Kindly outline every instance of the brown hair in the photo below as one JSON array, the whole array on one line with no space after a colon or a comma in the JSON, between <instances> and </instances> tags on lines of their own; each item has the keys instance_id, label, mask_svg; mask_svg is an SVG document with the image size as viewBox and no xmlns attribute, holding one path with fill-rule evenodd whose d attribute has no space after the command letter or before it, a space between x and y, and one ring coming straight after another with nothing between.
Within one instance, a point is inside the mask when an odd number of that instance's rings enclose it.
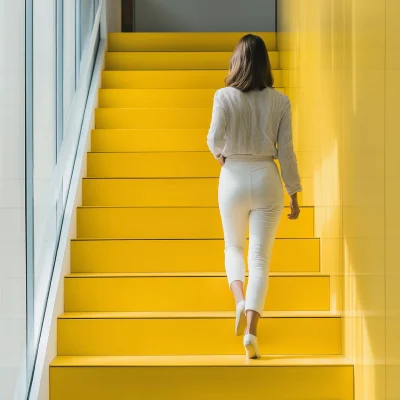
<instances>
[{"instance_id":1,"label":"brown hair","mask_svg":"<svg viewBox=\"0 0 400 400\"><path fill-rule=\"evenodd\" d=\"M251 34L247 34L240 39L235 48L231 57L230 62L229 74L225 79L226 86L237 88L243 92L247 92L256 89L262 90L267 87L273 87L274 81L272 73L270 61L267 48L262 38L256 35Z\"/></svg>"}]
</instances>

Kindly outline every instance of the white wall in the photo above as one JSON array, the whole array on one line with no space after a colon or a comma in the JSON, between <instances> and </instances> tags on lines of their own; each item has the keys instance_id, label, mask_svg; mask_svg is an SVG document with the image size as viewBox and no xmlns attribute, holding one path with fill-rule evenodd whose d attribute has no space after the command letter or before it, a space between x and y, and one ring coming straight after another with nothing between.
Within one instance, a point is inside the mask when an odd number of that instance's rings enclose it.
<instances>
[{"instance_id":1,"label":"white wall","mask_svg":"<svg viewBox=\"0 0 400 400\"><path fill-rule=\"evenodd\" d=\"M107 0L107 23L108 31L111 32L121 32L121 0Z\"/></svg>"},{"instance_id":2,"label":"white wall","mask_svg":"<svg viewBox=\"0 0 400 400\"><path fill-rule=\"evenodd\" d=\"M25 27L24 0L0 0L0 400L8 400L12 399L18 376L20 363L23 357L25 342L25 267L24 214L24 148L25 144L24 117L24 109L25 97L24 89L25 59Z\"/></svg>"},{"instance_id":3,"label":"white wall","mask_svg":"<svg viewBox=\"0 0 400 400\"><path fill-rule=\"evenodd\" d=\"M237 31L241 32L254 31L276 31L275 0L161 0L135 0L135 22L136 26L135 30L139 32L194 32L198 31L215 32Z\"/></svg>"}]
</instances>

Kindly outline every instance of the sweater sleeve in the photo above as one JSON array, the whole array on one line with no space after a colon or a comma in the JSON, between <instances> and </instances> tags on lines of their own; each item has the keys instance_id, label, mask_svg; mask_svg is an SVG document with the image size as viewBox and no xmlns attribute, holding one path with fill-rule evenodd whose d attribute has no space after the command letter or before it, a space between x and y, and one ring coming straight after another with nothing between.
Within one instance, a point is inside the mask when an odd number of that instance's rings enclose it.
<instances>
[{"instance_id":1,"label":"sweater sleeve","mask_svg":"<svg viewBox=\"0 0 400 400\"><path fill-rule=\"evenodd\" d=\"M297 160L293 147L292 134L292 113L290 100L286 97L285 105L279 127L277 140L278 144L278 159L280 164L282 177L288 195L291 195L297 192L301 192L302 190L298 169Z\"/></svg>"},{"instance_id":2,"label":"sweater sleeve","mask_svg":"<svg viewBox=\"0 0 400 400\"><path fill-rule=\"evenodd\" d=\"M210 150L214 157L218 159L222 154L225 144L226 115L221 101L221 94L218 89L215 93L214 97L212 115L210 126L207 137L207 144Z\"/></svg>"}]
</instances>

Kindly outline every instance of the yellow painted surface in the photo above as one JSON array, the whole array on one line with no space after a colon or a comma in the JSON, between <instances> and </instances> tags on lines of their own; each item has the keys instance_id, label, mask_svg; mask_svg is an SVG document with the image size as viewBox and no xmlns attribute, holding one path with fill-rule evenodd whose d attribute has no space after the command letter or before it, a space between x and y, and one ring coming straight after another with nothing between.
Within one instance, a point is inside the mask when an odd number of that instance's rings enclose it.
<instances>
[{"instance_id":1,"label":"yellow painted surface","mask_svg":"<svg viewBox=\"0 0 400 400\"><path fill-rule=\"evenodd\" d=\"M251 32L219 32L217 41L216 34L212 32L185 32L184 34L172 32L154 33L109 33L108 38L108 51L122 51L126 52L133 51L217 51L221 52L228 51L232 51L239 40L242 36ZM266 45L269 50L276 50L276 32L253 32L262 37Z\"/></svg>"},{"instance_id":2,"label":"yellow painted surface","mask_svg":"<svg viewBox=\"0 0 400 400\"><path fill-rule=\"evenodd\" d=\"M77 238L117 238L124 239L128 238L145 239L210 239L223 238L223 234L219 210L218 208L205 207L201 208L185 207L180 207L118 208L85 207L77 209ZM276 238L313 238L313 209L309 207L301 207L302 219L290 220L286 216L291 210L286 206L281 217L281 221L277 231Z\"/></svg>"},{"instance_id":3,"label":"yellow painted surface","mask_svg":"<svg viewBox=\"0 0 400 400\"><path fill-rule=\"evenodd\" d=\"M210 125L210 108L187 108L137 109L110 109L97 109L95 114L96 120L96 128L107 129L144 129L148 128L153 129L203 129Z\"/></svg>"},{"instance_id":4,"label":"yellow painted surface","mask_svg":"<svg viewBox=\"0 0 400 400\"><path fill-rule=\"evenodd\" d=\"M228 70L195 70L169 71L103 71L102 76L102 88L140 89L215 89L215 90L224 86L224 80L228 73ZM283 78L280 70L273 70L274 82L274 87L285 87L286 82Z\"/></svg>"},{"instance_id":5,"label":"yellow painted surface","mask_svg":"<svg viewBox=\"0 0 400 400\"><path fill-rule=\"evenodd\" d=\"M165 70L184 69L188 70L192 69L205 70L209 69L214 70L220 69L224 70L228 70L232 52L170 52L136 52L106 52L105 57L105 69L108 70ZM275 51L271 51L269 55L272 68L279 69L279 53Z\"/></svg>"},{"instance_id":6,"label":"yellow painted surface","mask_svg":"<svg viewBox=\"0 0 400 400\"><path fill-rule=\"evenodd\" d=\"M215 89L99 89L99 107L106 108L162 108L166 107L171 108L191 108L212 107L213 98L215 93ZM278 92L285 93L285 88L275 88Z\"/></svg>"},{"instance_id":7,"label":"yellow painted surface","mask_svg":"<svg viewBox=\"0 0 400 400\"><path fill-rule=\"evenodd\" d=\"M100 89L98 93L99 95L99 107L102 108L180 108L191 108L212 107L213 99L216 89ZM285 88L277 88L276 90L283 93L285 92Z\"/></svg>"},{"instance_id":8,"label":"yellow painted surface","mask_svg":"<svg viewBox=\"0 0 400 400\"><path fill-rule=\"evenodd\" d=\"M273 366L261 366L257 368L250 368L242 363L241 367L217 367L207 368L194 366L190 367L122 367L63 367L61 359L57 366L51 367L50 372L50 395L52 399L63 400L86 400L90 398L98 400L107 400L114 398L121 400L131 400L133 395L139 399L210 400L219 400L228 398L232 400L241 400L245 398L270 398L276 400L332 400L353 400L353 387L352 380L353 368L349 366L295 366L291 367ZM174 357L175 363L178 358ZM328 358L325 362L330 363Z\"/></svg>"},{"instance_id":9,"label":"yellow painted surface","mask_svg":"<svg viewBox=\"0 0 400 400\"><path fill-rule=\"evenodd\" d=\"M65 311L171 311L225 311L234 309L234 302L224 274L186 274L177 275L121 274L88 275L76 274L67 276L65 280ZM265 310L305 310L326 311L330 310L329 276L309 275L270 276L269 291L265 305Z\"/></svg>"},{"instance_id":10,"label":"yellow painted surface","mask_svg":"<svg viewBox=\"0 0 400 400\"><path fill-rule=\"evenodd\" d=\"M71 271L76 273L91 272L184 272L224 272L224 245L223 240L189 240L184 240L88 240L75 240L71 242ZM271 272L319 272L319 239L277 239L274 244L270 268ZM247 259L248 242L244 253Z\"/></svg>"},{"instance_id":11,"label":"yellow painted surface","mask_svg":"<svg viewBox=\"0 0 400 400\"><path fill-rule=\"evenodd\" d=\"M216 89L99 89L99 107L102 108L211 108L213 103L213 99Z\"/></svg>"},{"instance_id":12,"label":"yellow painted surface","mask_svg":"<svg viewBox=\"0 0 400 400\"><path fill-rule=\"evenodd\" d=\"M65 312L59 319L58 340L59 355L50 366L50 400L79 399L209 399L270 398L276 400L353 400L353 365L341 354L343 346L342 301L340 288L343 281L340 206L341 195L337 172L338 142L332 152L330 140L334 140L339 123L332 128L333 114L340 115L330 103L302 95L302 87L314 93L313 82L319 84L330 98L329 67L325 75L317 74L319 56L311 53L303 60L292 48L293 43L304 45L299 36L278 36L279 52L271 53L276 87L292 98L294 141L304 192L299 195L301 214L297 222L286 219L290 208L285 208L274 246L270 268L269 288L259 331L260 347L265 356L257 361L246 361L241 340L233 334L234 302L228 287L224 266L224 245L217 200L217 184L221 167L208 151L205 139L210 124L212 100L215 90L223 86L227 71L224 66L241 33L195 33L151 34L110 34L106 66L120 71L103 71L91 151L87 156L87 178L83 180L82 206L77 209L77 239L71 242L71 273L64 280ZM262 34L270 51L276 51L276 33ZM315 115L305 114L304 109L313 109ZM317 42L316 49L327 47ZM245 381L248 385L231 384Z\"/></svg>"},{"instance_id":13,"label":"yellow painted surface","mask_svg":"<svg viewBox=\"0 0 400 400\"><path fill-rule=\"evenodd\" d=\"M180 366L184 367L205 366L219 367L234 366L270 367L274 366L285 367L312 367L317 366L352 367L350 360L342 356L319 356L297 357L290 357L283 355L277 355L273 357L264 356L257 360L246 360L244 357L236 355L225 356L221 355L191 355L190 357L184 356L151 356L153 357L140 356L58 356L50 364L51 367L88 367L95 366L108 367L112 366L117 367L157 367Z\"/></svg>"},{"instance_id":14,"label":"yellow painted surface","mask_svg":"<svg viewBox=\"0 0 400 400\"><path fill-rule=\"evenodd\" d=\"M97 129L92 131L91 138L92 152L137 152L162 151L166 152L171 151L208 151L206 139L208 129L138 129L134 130L130 129Z\"/></svg>"},{"instance_id":15,"label":"yellow painted surface","mask_svg":"<svg viewBox=\"0 0 400 400\"><path fill-rule=\"evenodd\" d=\"M108 153L88 153L87 158L88 177L103 178L124 178L145 177L149 178L160 177L219 177L221 166L214 158L210 152L174 152L156 152ZM314 152L298 152L297 155L300 177L304 178L312 177L314 168L319 164L318 154ZM280 169L279 162L277 162L278 169Z\"/></svg>"},{"instance_id":16,"label":"yellow painted surface","mask_svg":"<svg viewBox=\"0 0 400 400\"><path fill-rule=\"evenodd\" d=\"M116 206L123 207L128 206L132 207L157 206L191 206L200 207L205 206L218 207L218 200L217 196L218 186L218 178L156 179L117 179L83 179L83 206ZM303 185L304 193L309 194L314 186L311 178L303 178ZM308 195L305 201L303 199L303 193L300 192L298 196L299 205L304 206L312 206L312 196ZM290 198L284 190L284 200L287 207L290 203Z\"/></svg>"},{"instance_id":17,"label":"yellow painted surface","mask_svg":"<svg viewBox=\"0 0 400 400\"><path fill-rule=\"evenodd\" d=\"M320 182L320 203L315 202L315 234L321 237L321 271L343 275L343 303L346 314L344 343L345 354L355 361L355 400L392 400L400 398L400 293L400 274L399 235L400 215L397 200L399 196L400 170L398 151L400 145L398 99L400 88L400 54L398 50L400 3L396 0L385 0L377 2L366 2L358 0L279 0L279 25L284 33L278 35L278 48L286 53L280 55L281 67L289 69L284 78L290 83L286 89L293 103L294 119L294 139L298 148L318 150L321 155L321 169L315 169L316 183ZM333 295L340 296L340 288L334 288Z\"/></svg>"},{"instance_id":18,"label":"yellow painted surface","mask_svg":"<svg viewBox=\"0 0 400 400\"><path fill-rule=\"evenodd\" d=\"M400 255L399 251L400 237L400 211L397 200L400 193L400 159L398 150L400 149L399 120L400 67L399 37L400 33L400 3L396 0L386 0L386 29L385 92L385 272L385 302L386 322L385 326L386 366L386 400L394 400L400 396L400 293Z\"/></svg>"},{"instance_id":19,"label":"yellow painted surface","mask_svg":"<svg viewBox=\"0 0 400 400\"><path fill-rule=\"evenodd\" d=\"M128 318L120 318L116 316L105 318L88 313L81 313L69 319L67 314L58 320L58 355L162 355L221 354L230 355L243 353L242 340L231 333L235 324L234 317L206 316L198 317L194 313L192 317ZM273 318L261 318L258 331L258 336L261 342L260 351L264 354L312 355L319 354L341 354L341 318L330 317L302 318L281 317ZM213 332L212 336L204 334L207 332Z\"/></svg>"}]
</instances>

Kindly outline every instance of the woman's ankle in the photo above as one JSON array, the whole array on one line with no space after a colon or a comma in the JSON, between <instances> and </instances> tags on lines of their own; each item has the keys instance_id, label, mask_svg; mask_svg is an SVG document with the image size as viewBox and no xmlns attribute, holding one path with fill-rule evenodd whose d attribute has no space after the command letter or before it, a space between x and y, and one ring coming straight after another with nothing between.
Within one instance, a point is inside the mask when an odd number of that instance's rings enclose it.
<instances>
[{"instance_id":1,"label":"woman's ankle","mask_svg":"<svg viewBox=\"0 0 400 400\"><path fill-rule=\"evenodd\" d=\"M251 328L247 326L245 329L244 334L251 334L255 336L257 336L257 330L255 329L251 329Z\"/></svg>"}]
</instances>

